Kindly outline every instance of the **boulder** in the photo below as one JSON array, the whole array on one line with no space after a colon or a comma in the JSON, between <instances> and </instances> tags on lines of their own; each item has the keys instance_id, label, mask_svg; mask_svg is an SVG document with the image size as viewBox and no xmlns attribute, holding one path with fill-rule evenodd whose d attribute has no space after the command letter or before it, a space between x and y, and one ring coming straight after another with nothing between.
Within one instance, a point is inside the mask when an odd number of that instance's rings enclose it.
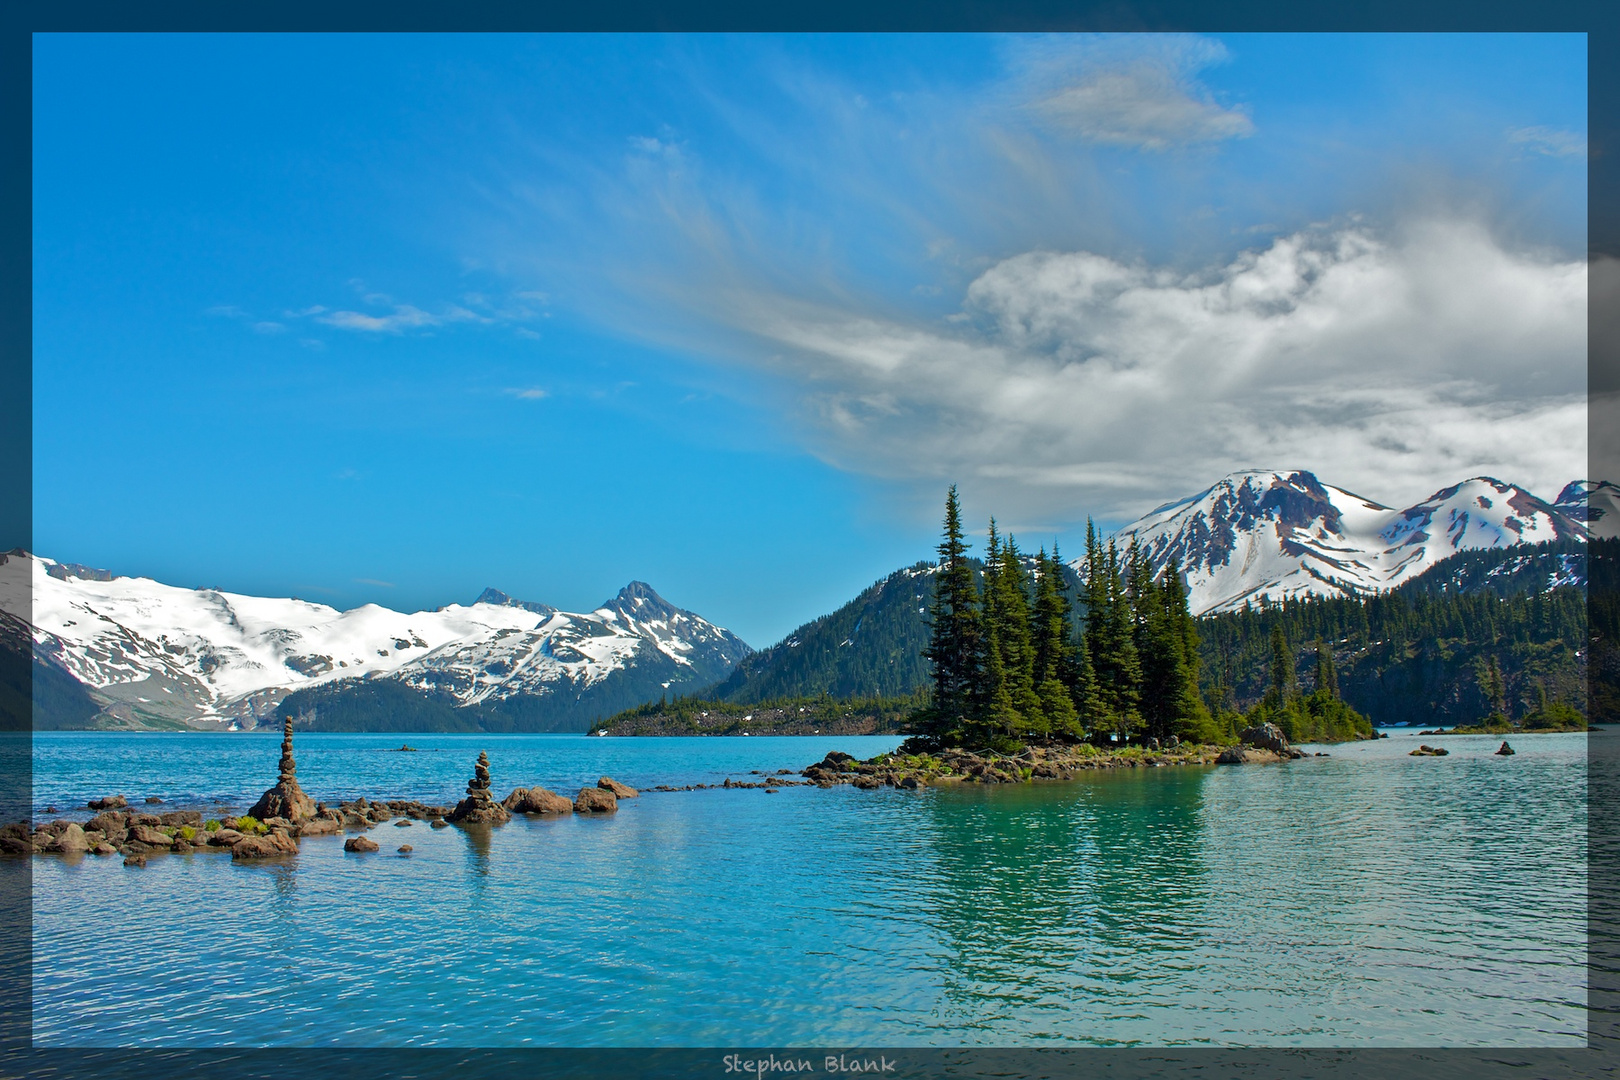
<instances>
[{"instance_id":1,"label":"boulder","mask_svg":"<svg viewBox=\"0 0 1620 1080\"><path fill-rule=\"evenodd\" d=\"M345 841L344 848L345 852L360 853L377 852L381 847L374 841L364 835L351 837Z\"/></svg>"},{"instance_id":2,"label":"boulder","mask_svg":"<svg viewBox=\"0 0 1620 1080\"><path fill-rule=\"evenodd\" d=\"M467 796L447 816L450 822L461 824L477 824L500 825L510 820L511 815L507 808L493 799L490 787L489 761L486 753L481 752L475 765L474 776L467 786Z\"/></svg>"},{"instance_id":3,"label":"boulder","mask_svg":"<svg viewBox=\"0 0 1620 1080\"><path fill-rule=\"evenodd\" d=\"M617 811L617 797L610 791L598 788L582 788L573 805L574 811L578 813L611 813Z\"/></svg>"},{"instance_id":4,"label":"boulder","mask_svg":"<svg viewBox=\"0 0 1620 1080\"><path fill-rule=\"evenodd\" d=\"M297 841L286 832L275 831L264 835L245 837L231 848L232 860L247 860L279 857L299 852Z\"/></svg>"},{"instance_id":5,"label":"boulder","mask_svg":"<svg viewBox=\"0 0 1620 1080\"><path fill-rule=\"evenodd\" d=\"M87 804L88 809L99 811L119 809L129 806L127 800L122 794L98 799L90 800Z\"/></svg>"},{"instance_id":6,"label":"boulder","mask_svg":"<svg viewBox=\"0 0 1620 1080\"><path fill-rule=\"evenodd\" d=\"M144 801L148 804L155 805L161 804L165 801L161 797L155 796L147 796Z\"/></svg>"},{"instance_id":7,"label":"boulder","mask_svg":"<svg viewBox=\"0 0 1620 1080\"><path fill-rule=\"evenodd\" d=\"M573 812L574 804L570 800L542 787L537 786L532 788L517 788L501 803L505 808L515 813L538 814L565 814Z\"/></svg>"},{"instance_id":8,"label":"boulder","mask_svg":"<svg viewBox=\"0 0 1620 1080\"><path fill-rule=\"evenodd\" d=\"M104 841L95 845L92 850L95 855L102 856L112 855L116 853L116 847Z\"/></svg>"},{"instance_id":9,"label":"boulder","mask_svg":"<svg viewBox=\"0 0 1620 1080\"><path fill-rule=\"evenodd\" d=\"M144 868L147 864L147 857L143 854L137 853L133 853L126 856L123 863L124 867L131 867Z\"/></svg>"},{"instance_id":10,"label":"boulder","mask_svg":"<svg viewBox=\"0 0 1620 1080\"><path fill-rule=\"evenodd\" d=\"M431 828L438 829L448 827L448 822L442 817L437 817L429 822Z\"/></svg>"},{"instance_id":11,"label":"boulder","mask_svg":"<svg viewBox=\"0 0 1620 1080\"><path fill-rule=\"evenodd\" d=\"M303 792L296 779L296 766L293 754L292 733L292 719L290 715L285 719L278 783L263 793L248 814L262 821L274 818L280 818L297 823L314 818L317 812L313 801Z\"/></svg>"},{"instance_id":12,"label":"boulder","mask_svg":"<svg viewBox=\"0 0 1620 1080\"><path fill-rule=\"evenodd\" d=\"M1290 744L1281 729L1274 724L1267 723L1245 729L1239 735L1239 741L1243 744L1260 749L1269 750L1280 756L1289 756Z\"/></svg>"},{"instance_id":13,"label":"boulder","mask_svg":"<svg viewBox=\"0 0 1620 1080\"><path fill-rule=\"evenodd\" d=\"M1511 756L1516 754L1516 751L1512 748L1508 742L1504 740L1499 748L1495 753L1496 756Z\"/></svg>"},{"instance_id":14,"label":"boulder","mask_svg":"<svg viewBox=\"0 0 1620 1080\"><path fill-rule=\"evenodd\" d=\"M160 819L163 825L170 826L180 826L189 825L195 827L201 827L203 823L203 817L200 811L189 810L191 811L173 811L160 815Z\"/></svg>"},{"instance_id":15,"label":"boulder","mask_svg":"<svg viewBox=\"0 0 1620 1080\"><path fill-rule=\"evenodd\" d=\"M338 819L331 817L318 817L302 823L295 828L298 836L330 835L340 833L342 826Z\"/></svg>"},{"instance_id":16,"label":"boulder","mask_svg":"<svg viewBox=\"0 0 1620 1080\"><path fill-rule=\"evenodd\" d=\"M89 850L91 845L87 841L83 829L76 823L69 822L66 828L56 837L56 849L65 854L81 853Z\"/></svg>"},{"instance_id":17,"label":"boulder","mask_svg":"<svg viewBox=\"0 0 1620 1080\"><path fill-rule=\"evenodd\" d=\"M227 828L222 828L213 832L204 834L209 845L229 848L246 838L246 834Z\"/></svg>"},{"instance_id":18,"label":"boulder","mask_svg":"<svg viewBox=\"0 0 1620 1080\"><path fill-rule=\"evenodd\" d=\"M414 850L411 844L403 844L396 850L402 854L409 854Z\"/></svg>"},{"instance_id":19,"label":"boulder","mask_svg":"<svg viewBox=\"0 0 1620 1080\"><path fill-rule=\"evenodd\" d=\"M84 829L102 832L109 841L116 842L123 839L127 832L127 819L125 815L115 812L103 812L90 819L85 825Z\"/></svg>"},{"instance_id":20,"label":"boulder","mask_svg":"<svg viewBox=\"0 0 1620 1080\"><path fill-rule=\"evenodd\" d=\"M634 798L638 796L637 790L629 786L614 780L606 776L601 776L597 784L598 789L609 791L618 799Z\"/></svg>"},{"instance_id":21,"label":"boulder","mask_svg":"<svg viewBox=\"0 0 1620 1080\"><path fill-rule=\"evenodd\" d=\"M129 832L128 839L132 842L144 844L153 847L172 847L175 839L151 826L145 825L136 825Z\"/></svg>"},{"instance_id":22,"label":"boulder","mask_svg":"<svg viewBox=\"0 0 1620 1080\"><path fill-rule=\"evenodd\" d=\"M1419 748L1410 752L1409 756L1449 756L1449 751L1442 747L1432 747L1426 744L1421 744Z\"/></svg>"}]
</instances>

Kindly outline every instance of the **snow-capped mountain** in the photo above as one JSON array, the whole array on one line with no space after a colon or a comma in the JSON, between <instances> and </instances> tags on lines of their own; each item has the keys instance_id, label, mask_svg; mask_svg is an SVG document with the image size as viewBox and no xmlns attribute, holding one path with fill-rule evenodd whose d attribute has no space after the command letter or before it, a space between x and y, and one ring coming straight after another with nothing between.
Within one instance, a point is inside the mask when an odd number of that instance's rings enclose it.
<instances>
[{"instance_id":1,"label":"snow-capped mountain","mask_svg":"<svg viewBox=\"0 0 1620 1080\"><path fill-rule=\"evenodd\" d=\"M1241 608L1245 603L1310 595L1363 594L1400 585L1458 551L1564 539L1586 539L1587 523L1570 512L1577 500L1568 487L1569 504L1550 505L1523 489L1485 476L1444 489L1410 508L1394 509L1321 482L1309 472L1245 471L1232 474L1198 495L1155 509L1114 536L1122 551L1135 541L1158 571L1174 559L1188 580L1190 609L1196 614ZM1081 559L1069 564L1083 571Z\"/></svg>"},{"instance_id":2,"label":"snow-capped mountain","mask_svg":"<svg viewBox=\"0 0 1620 1080\"><path fill-rule=\"evenodd\" d=\"M37 656L71 674L102 702L136 715L190 724L228 721L262 714L290 691L356 678L384 678L451 695L460 707L525 695L565 694L576 700L585 690L613 681L646 683L652 696L671 685L706 685L724 677L751 649L732 633L671 605L645 584L635 581L593 613L569 613L488 590L473 603L405 614L372 604L345 611L296 599L259 597L170 586L145 578L121 577L20 552L0 557L0 609L12 620L27 622Z\"/></svg>"},{"instance_id":3,"label":"snow-capped mountain","mask_svg":"<svg viewBox=\"0 0 1620 1080\"><path fill-rule=\"evenodd\" d=\"M1582 481L1571 482L1563 489L1554 505L1572 519L1585 524L1591 537L1601 539L1620 538L1620 486L1606 481Z\"/></svg>"}]
</instances>

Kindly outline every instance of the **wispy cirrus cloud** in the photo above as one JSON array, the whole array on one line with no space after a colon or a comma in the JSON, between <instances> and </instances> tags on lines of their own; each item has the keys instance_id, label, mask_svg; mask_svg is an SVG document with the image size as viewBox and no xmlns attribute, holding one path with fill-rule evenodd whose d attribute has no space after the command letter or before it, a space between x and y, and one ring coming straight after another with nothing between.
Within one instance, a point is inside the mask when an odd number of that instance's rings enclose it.
<instances>
[{"instance_id":1,"label":"wispy cirrus cloud","mask_svg":"<svg viewBox=\"0 0 1620 1080\"><path fill-rule=\"evenodd\" d=\"M1521 147L1524 152L1551 157L1586 157L1588 153L1588 141L1585 135L1572 131L1539 126L1509 129L1505 134L1508 142Z\"/></svg>"},{"instance_id":2,"label":"wispy cirrus cloud","mask_svg":"<svg viewBox=\"0 0 1620 1080\"><path fill-rule=\"evenodd\" d=\"M1082 47L1030 58L1028 78L1032 108L1055 127L1091 142L1155 151L1251 136L1256 129L1246 107L1221 105L1197 76L1204 68L1226 61L1228 52L1219 41L1190 35L1090 39Z\"/></svg>"}]
</instances>

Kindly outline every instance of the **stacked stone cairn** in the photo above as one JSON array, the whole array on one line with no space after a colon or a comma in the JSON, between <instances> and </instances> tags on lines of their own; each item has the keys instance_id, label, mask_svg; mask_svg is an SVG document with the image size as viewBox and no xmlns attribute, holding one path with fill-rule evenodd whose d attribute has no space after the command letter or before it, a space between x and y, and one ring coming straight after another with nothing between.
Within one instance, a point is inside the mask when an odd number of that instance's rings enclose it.
<instances>
[{"instance_id":1,"label":"stacked stone cairn","mask_svg":"<svg viewBox=\"0 0 1620 1080\"><path fill-rule=\"evenodd\" d=\"M277 784L265 792L250 811L250 815L262 822L278 818L294 824L314 819L317 815L316 806L301 788L296 779L296 766L293 754L292 731L292 718L289 714L285 722L279 778Z\"/></svg>"},{"instance_id":2,"label":"stacked stone cairn","mask_svg":"<svg viewBox=\"0 0 1620 1080\"><path fill-rule=\"evenodd\" d=\"M469 782L467 789L467 797L457 804L448 817L449 821L460 824L500 825L510 821L511 813L492 797L489 763L486 753L481 752L477 760L474 776Z\"/></svg>"}]
</instances>

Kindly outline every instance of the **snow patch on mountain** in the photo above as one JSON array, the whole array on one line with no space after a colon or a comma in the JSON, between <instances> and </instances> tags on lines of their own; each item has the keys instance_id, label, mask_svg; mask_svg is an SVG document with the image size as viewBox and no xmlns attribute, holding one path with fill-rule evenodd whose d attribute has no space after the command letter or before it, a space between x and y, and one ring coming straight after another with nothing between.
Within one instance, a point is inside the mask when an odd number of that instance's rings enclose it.
<instances>
[{"instance_id":1,"label":"snow patch on mountain","mask_svg":"<svg viewBox=\"0 0 1620 1080\"><path fill-rule=\"evenodd\" d=\"M29 627L36 653L107 698L165 718L193 721L241 714L244 702L260 707L290 691L348 678L383 677L450 693L461 706L519 694L545 694L564 684L577 693L655 655L715 679L752 650L733 634L667 602L643 582L634 582L595 612L572 614L487 589L474 603L404 614L372 603L347 611L297 599L256 597L210 589L186 589L143 578L122 577L17 551L0 574L0 610Z\"/></svg>"},{"instance_id":2,"label":"snow patch on mountain","mask_svg":"<svg viewBox=\"0 0 1620 1080\"><path fill-rule=\"evenodd\" d=\"M1174 560L1186 577L1191 610L1196 614L1241 608L1245 603L1317 595L1361 595L1397 586L1459 551L1562 539L1586 539L1586 522L1518 487L1481 476L1444 489L1414 506L1397 510L1319 481L1312 473L1251 470L1231 474L1199 494L1163 506L1121 530L1114 540L1123 549L1136 542L1157 572ZM1083 572L1083 559L1069 564Z\"/></svg>"}]
</instances>

